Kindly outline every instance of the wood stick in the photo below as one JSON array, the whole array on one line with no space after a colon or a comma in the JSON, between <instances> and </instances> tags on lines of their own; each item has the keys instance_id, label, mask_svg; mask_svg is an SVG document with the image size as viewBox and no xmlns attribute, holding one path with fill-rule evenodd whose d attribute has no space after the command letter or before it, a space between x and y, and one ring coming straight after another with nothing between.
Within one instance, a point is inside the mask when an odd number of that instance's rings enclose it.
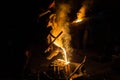
<instances>
[{"instance_id":1,"label":"wood stick","mask_svg":"<svg viewBox=\"0 0 120 80\"><path fill-rule=\"evenodd\" d=\"M48 49L55 41L63 32L62 30L55 38L48 46L49 47L45 50L45 54L46 53Z\"/></svg>"},{"instance_id":2,"label":"wood stick","mask_svg":"<svg viewBox=\"0 0 120 80\"><path fill-rule=\"evenodd\" d=\"M73 72L69 75L68 79L81 67L84 65L86 58L86 56L85 56L81 64L78 65Z\"/></svg>"}]
</instances>

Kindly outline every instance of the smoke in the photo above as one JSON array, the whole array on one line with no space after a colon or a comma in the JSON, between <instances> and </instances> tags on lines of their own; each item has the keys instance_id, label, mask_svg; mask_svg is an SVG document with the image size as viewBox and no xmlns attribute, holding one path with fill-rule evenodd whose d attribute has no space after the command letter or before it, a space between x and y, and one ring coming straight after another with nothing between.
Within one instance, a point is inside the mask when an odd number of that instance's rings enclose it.
<instances>
[{"instance_id":1,"label":"smoke","mask_svg":"<svg viewBox=\"0 0 120 80\"><path fill-rule=\"evenodd\" d=\"M71 7L72 5L68 2L59 2L61 3L57 3L56 12L57 13L53 14L52 18L50 18L51 21L47 24L52 26L52 28L51 32L53 36L56 36L62 31L63 31L62 35L61 35L56 39L54 43L55 44L60 47L65 49L67 56L68 60L70 60L70 56L71 58L73 52L73 48L71 46L71 39L72 41L71 37L70 30L71 32L70 27L71 22L70 24L70 18L69 14L70 14L72 10L71 11L72 7ZM86 11L91 3L89 2L92 0L87 0L83 2L82 7L81 6L79 11L77 11L81 14L77 14L78 19L79 18L81 18L85 17L85 15ZM52 41L54 40L54 39L55 38L51 37Z\"/></svg>"},{"instance_id":2,"label":"smoke","mask_svg":"<svg viewBox=\"0 0 120 80\"><path fill-rule=\"evenodd\" d=\"M59 3L58 6L56 10L57 10L56 13L56 17L57 29L64 31L63 32L63 33L58 40L60 45L61 42L61 47L62 47L66 50L67 56L67 58L70 58L71 57L74 50L71 46L71 39L70 28L69 28L71 23L70 23L69 19L70 21L70 16L69 15L71 12L72 6L69 2L68 0L68 2L64 3L66 2ZM77 19L82 19L86 17L86 13L90 8L93 2L93 0L85 0L84 2L83 0L82 6L78 11L77 15Z\"/></svg>"},{"instance_id":3,"label":"smoke","mask_svg":"<svg viewBox=\"0 0 120 80\"><path fill-rule=\"evenodd\" d=\"M56 13L57 18L56 19L57 24L58 22L58 27L60 27L60 28L63 32L61 39L62 45L62 47L66 50L67 56L68 59L69 57L69 56L72 52L73 49L71 48L70 44L71 38L69 26L69 19L68 15L70 12L70 5L68 4L63 3L59 5L58 8L57 12Z\"/></svg>"}]
</instances>

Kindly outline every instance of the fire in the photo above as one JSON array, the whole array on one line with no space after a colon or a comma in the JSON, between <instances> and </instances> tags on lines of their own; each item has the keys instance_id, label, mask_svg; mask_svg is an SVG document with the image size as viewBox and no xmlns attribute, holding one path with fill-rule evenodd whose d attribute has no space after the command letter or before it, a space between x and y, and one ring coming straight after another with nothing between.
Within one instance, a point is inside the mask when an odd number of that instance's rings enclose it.
<instances>
[{"instance_id":1,"label":"fire","mask_svg":"<svg viewBox=\"0 0 120 80\"><path fill-rule=\"evenodd\" d=\"M86 7L84 4L79 10L77 13L77 19L73 21L73 23L77 23L83 21L84 17L85 17Z\"/></svg>"},{"instance_id":2,"label":"fire","mask_svg":"<svg viewBox=\"0 0 120 80\"><path fill-rule=\"evenodd\" d=\"M66 61L61 59L57 59L58 61L66 63L64 64L66 65L70 63L71 62L66 62Z\"/></svg>"},{"instance_id":3,"label":"fire","mask_svg":"<svg viewBox=\"0 0 120 80\"><path fill-rule=\"evenodd\" d=\"M54 42L54 44L62 49L64 54L64 61L67 63L68 62L67 57L67 53L73 52L72 51L72 50L70 46L71 35L69 33L70 29L69 31L69 23L70 25L69 20L68 14L70 13L70 5L68 4L62 3L64 4L59 5L59 7L57 11L56 10L56 14L53 14L49 17L50 19L47 26L49 27L50 25L52 28L53 29L49 32L53 35L48 37L50 38L47 40L52 41L54 41ZM83 21L84 17L85 19L86 7L87 9L86 5L82 5L82 6L77 13L77 19L73 21L73 23L77 23ZM54 40L55 38L62 30L63 32L63 34L58 37L55 41Z\"/></svg>"},{"instance_id":4,"label":"fire","mask_svg":"<svg viewBox=\"0 0 120 80\"><path fill-rule=\"evenodd\" d=\"M67 59L67 54L65 49L58 44L54 43L56 45L62 49L64 54L64 61L67 63L69 63Z\"/></svg>"},{"instance_id":5,"label":"fire","mask_svg":"<svg viewBox=\"0 0 120 80\"><path fill-rule=\"evenodd\" d=\"M70 54L69 47L71 46L69 46L71 38L70 34L69 33L69 27L68 14L70 11L69 10L70 6L68 4L64 4L64 3L60 5L59 6L59 7L57 11L56 10L56 14L51 14L49 18L50 19L48 23L47 27L52 27L52 30L49 32L53 35L51 36L52 35L48 35L47 39L48 37L48 42L50 45L51 41L54 41L53 44L55 44L57 46L62 49L64 57L64 61L67 63L68 63L67 56L68 51ZM58 37L57 38L55 41L54 40L56 37L62 30L64 32Z\"/></svg>"},{"instance_id":6,"label":"fire","mask_svg":"<svg viewBox=\"0 0 120 80\"><path fill-rule=\"evenodd\" d=\"M62 48L63 52L64 52L65 62L67 62L67 57L66 52L64 48Z\"/></svg>"},{"instance_id":7,"label":"fire","mask_svg":"<svg viewBox=\"0 0 120 80\"><path fill-rule=\"evenodd\" d=\"M77 23L82 21L82 19L78 20L74 20L76 21L72 23Z\"/></svg>"}]
</instances>

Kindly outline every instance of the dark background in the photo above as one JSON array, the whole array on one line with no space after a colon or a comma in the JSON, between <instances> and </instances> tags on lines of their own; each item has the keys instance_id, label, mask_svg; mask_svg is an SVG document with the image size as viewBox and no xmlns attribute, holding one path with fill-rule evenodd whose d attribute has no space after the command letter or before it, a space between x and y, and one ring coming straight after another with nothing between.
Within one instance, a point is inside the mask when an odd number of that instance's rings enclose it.
<instances>
[{"instance_id":1,"label":"dark background","mask_svg":"<svg viewBox=\"0 0 120 80\"><path fill-rule=\"evenodd\" d=\"M53 0L43 0L25 1L21 0L17 1L9 0L11 1L4 1L3 4L1 13L3 14L1 15L2 19L1 22L2 20L1 28L3 28L2 33L3 37L2 40L4 41L0 42L3 44L3 53L1 50L1 61L2 61L0 73L1 78L8 78L15 77L19 77L19 72L21 71L26 59L26 57L24 53L27 48L32 45L39 45L44 42L44 38L45 38L44 34L48 34L44 31L47 30L43 27L42 29L42 25L46 23L43 23L41 26L38 18L37 15L40 13L47 10L48 8L49 3L53 2L51 1ZM120 14L118 13L120 9L119 8L119 1L111 0L95 0L95 1L91 9L88 13L87 15L90 16L94 16L94 17L91 21L91 35L93 36L92 39L94 43L89 45L90 46L91 46L97 50L101 51L105 51L110 52L117 53L114 49L115 46L118 46L120 49L120 41L119 20L119 16Z\"/></svg>"}]
</instances>

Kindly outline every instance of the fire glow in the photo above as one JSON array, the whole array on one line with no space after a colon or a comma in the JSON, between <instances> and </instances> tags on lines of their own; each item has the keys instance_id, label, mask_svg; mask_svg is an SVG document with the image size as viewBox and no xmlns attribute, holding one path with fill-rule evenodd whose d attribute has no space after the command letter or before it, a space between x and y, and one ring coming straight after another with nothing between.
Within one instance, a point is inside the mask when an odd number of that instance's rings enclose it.
<instances>
[{"instance_id":1,"label":"fire glow","mask_svg":"<svg viewBox=\"0 0 120 80\"><path fill-rule=\"evenodd\" d=\"M83 4L83 5L79 10L77 13L77 19L73 21L73 23L77 23L83 21L83 20L85 17L86 10L87 8L85 4Z\"/></svg>"},{"instance_id":2,"label":"fire glow","mask_svg":"<svg viewBox=\"0 0 120 80\"><path fill-rule=\"evenodd\" d=\"M69 19L68 15L70 12L70 5L68 4L61 4L56 12L56 14L51 14L50 18L49 16L50 19L48 23L48 27L51 26L52 28L51 32L49 32L55 37L50 36L49 37L48 41L54 41L53 44L54 44L60 48L61 48L63 52L62 51L64 58L64 60L67 64L68 62L69 64L67 55L68 53L71 54L72 50L71 46L70 48L71 35L68 33L70 32L69 27L70 23L68 19ZM86 4L83 4L82 6L78 11L76 15L77 15L77 18L71 23L75 23L75 24L83 21L85 18L86 8L87 10ZM63 34L58 37L56 38L58 39L53 38L56 37L60 31L63 31ZM56 56L55 54L54 56Z\"/></svg>"},{"instance_id":3,"label":"fire glow","mask_svg":"<svg viewBox=\"0 0 120 80\"><path fill-rule=\"evenodd\" d=\"M45 51L45 53L47 52L49 53L49 57L48 55L47 59L50 60L54 57L58 55L57 60L55 57L55 61L53 58L54 61L50 64L50 71L52 70L53 74L53 75L51 75L51 72L50 73L51 76L53 76L53 78L54 80L58 80L62 78L66 80L71 79L69 80L73 80L75 78L79 77L83 75L83 71L82 68L85 62L86 58L86 55L84 58L82 62L80 63L82 64L76 63L75 63L72 61L70 60L72 60L70 56L71 56L73 52L76 52L74 51L78 48L75 49L71 47L73 46L70 45L75 44L71 42L72 38L76 40L77 39L72 37L75 36L72 34L75 34L73 29L73 32L72 30L74 27L78 29L82 23L83 20L83 22L88 18L85 15L87 7L88 9L88 4L90 4L88 0L88 2L84 2L81 6L77 13L76 14L76 20L75 17L73 21L73 18L71 23L71 18L69 15L69 13L73 12L71 11L71 7L70 4L64 3L62 3L58 5L55 13L53 13L49 16L49 20L47 26L47 27L51 27L51 29L47 37L48 47ZM49 6L50 8L54 6L52 5L55 5L55 3L54 3ZM60 55L57 54L62 54L62 56Z\"/></svg>"},{"instance_id":4,"label":"fire glow","mask_svg":"<svg viewBox=\"0 0 120 80\"><path fill-rule=\"evenodd\" d=\"M59 6L59 7L57 11L56 10L56 14L51 14L49 18L50 18L50 19L47 26L49 27L50 25L52 28L53 29L49 32L54 36L48 35L48 42L48 43L52 43L50 42L49 41L52 41L57 47L62 49L62 52L59 53L63 53L63 55L64 59L63 59L66 63L66 64L70 63L68 62L67 53L70 53L70 51L68 51L73 49L69 49L70 47L69 43L70 44L71 37L69 33L69 21L67 21L68 19L68 14L70 10L69 9L70 6L68 4L64 4L64 3L60 5ZM59 35L60 32L61 30L62 34ZM56 56L54 53L52 54L55 56ZM58 34L59 36L57 37ZM54 52L54 49L53 50ZM59 49L58 50L59 52Z\"/></svg>"},{"instance_id":5,"label":"fire glow","mask_svg":"<svg viewBox=\"0 0 120 80\"><path fill-rule=\"evenodd\" d=\"M67 54L64 48L59 45L55 43L53 43L62 49L64 54L64 61L67 63L69 63L67 59Z\"/></svg>"},{"instance_id":6,"label":"fire glow","mask_svg":"<svg viewBox=\"0 0 120 80\"><path fill-rule=\"evenodd\" d=\"M82 21L82 19L78 20L76 20L72 23L77 23Z\"/></svg>"}]
</instances>

